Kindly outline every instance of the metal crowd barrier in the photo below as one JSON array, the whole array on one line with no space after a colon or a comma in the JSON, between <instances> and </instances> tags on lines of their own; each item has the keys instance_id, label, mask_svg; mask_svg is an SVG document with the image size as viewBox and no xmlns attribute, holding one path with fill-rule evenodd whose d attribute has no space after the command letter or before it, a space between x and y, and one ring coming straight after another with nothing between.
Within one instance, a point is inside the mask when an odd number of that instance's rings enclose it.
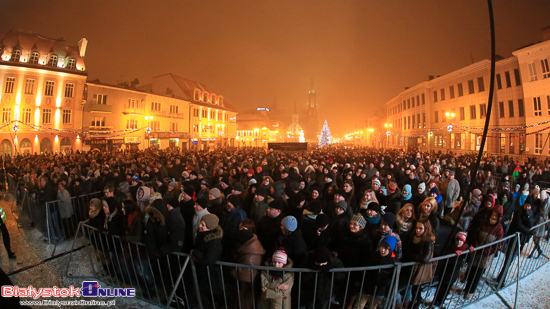
<instances>
[{"instance_id":1,"label":"metal crowd barrier","mask_svg":"<svg viewBox=\"0 0 550 309\"><path fill-rule=\"evenodd\" d=\"M519 281L547 263L550 250L547 234L550 220L531 228L532 235L513 234L495 242L477 247L472 252L466 251L458 256L454 253L433 258L426 264L413 262L354 268L336 268L326 271L322 271L305 268L279 268L264 266L253 266L219 261L213 266L198 266L187 254L177 253L161 256L149 251L140 243L129 243L117 236L111 236L81 222L76 232L85 235L89 242L84 249L89 260L90 270L87 274L75 274L86 269L79 260L74 268L73 249L66 270L66 276L72 278L96 278L110 285L136 288L136 295L149 303L168 308L262 308L265 297L261 288L262 273L266 276L273 274L282 278L287 273L292 273L294 283L288 297L289 303L283 302L283 308L430 308L437 306L448 308L462 308L494 294L498 294L500 290ZM516 287L516 300L507 307L516 307L518 290Z\"/></svg>"},{"instance_id":2,"label":"metal crowd barrier","mask_svg":"<svg viewBox=\"0 0 550 309\"><path fill-rule=\"evenodd\" d=\"M159 257L155 252L151 252L141 243L130 243L126 242L118 236L111 236L81 221L75 234L81 234L89 240L89 244L85 248L91 274L85 274L73 273L73 271L78 272L84 268L81 261L77 261L78 266L69 272L71 263L73 260L74 242L65 273L68 278L87 279L95 278L112 286L136 288L136 296L152 304L163 307L192 308L202 307L198 290L191 287L198 287L196 273L188 265L190 261L190 256L183 253L174 253Z\"/></svg>"},{"instance_id":3,"label":"metal crowd barrier","mask_svg":"<svg viewBox=\"0 0 550 309\"><path fill-rule=\"evenodd\" d=\"M98 191L85 195L70 198L70 206L59 200L48 202L40 213L45 215L40 217L45 218L46 225L45 234L49 244L57 244L64 241L72 239L74 235L79 222L88 218L89 203L92 198L98 198L102 196L103 192Z\"/></svg>"}]
</instances>

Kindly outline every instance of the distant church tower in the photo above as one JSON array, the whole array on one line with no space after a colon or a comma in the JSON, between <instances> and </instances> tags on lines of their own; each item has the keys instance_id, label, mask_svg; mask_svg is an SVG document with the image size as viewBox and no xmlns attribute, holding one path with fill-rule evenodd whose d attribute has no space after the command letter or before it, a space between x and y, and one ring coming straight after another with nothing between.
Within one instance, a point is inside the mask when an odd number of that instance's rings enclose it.
<instances>
[{"instance_id":1,"label":"distant church tower","mask_svg":"<svg viewBox=\"0 0 550 309\"><path fill-rule=\"evenodd\" d=\"M298 110L297 112L296 102L294 108L294 112L292 115L292 122L287 131L288 131L292 134L288 135L292 137L292 138L288 140L291 141L295 142L299 141L300 134L301 134L303 130L300 124Z\"/></svg>"},{"instance_id":2,"label":"distant church tower","mask_svg":"<svg viewBox=\"0 0 550 309\"><path fill-rule=\"evenodd\" d=\"M312 78L311 84L311 88L308 93L307 100L306 114L307 116L304 122L304 128L305 136L306 140L317 140L317 132L319 128L317 116L317 109L316 94L314 89L313 80Z\"/></svg>"}]
</instances>

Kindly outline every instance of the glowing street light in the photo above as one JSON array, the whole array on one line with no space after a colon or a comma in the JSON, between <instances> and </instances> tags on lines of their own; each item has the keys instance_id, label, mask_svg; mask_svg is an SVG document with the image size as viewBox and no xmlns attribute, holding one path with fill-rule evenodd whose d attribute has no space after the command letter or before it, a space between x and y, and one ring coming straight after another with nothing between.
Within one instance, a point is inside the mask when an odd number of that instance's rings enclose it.
<instances>
[{"instance_id":1,"label":"glowing street light","mask_svg":"<svg viewBox=\"0 0 550 309\"><path fill-rule=\"evenodd\" d=\"M446 112L445 114L446 118L451 119L455 118L455 113L453 112Z\"/></svg>"}]
</instances>

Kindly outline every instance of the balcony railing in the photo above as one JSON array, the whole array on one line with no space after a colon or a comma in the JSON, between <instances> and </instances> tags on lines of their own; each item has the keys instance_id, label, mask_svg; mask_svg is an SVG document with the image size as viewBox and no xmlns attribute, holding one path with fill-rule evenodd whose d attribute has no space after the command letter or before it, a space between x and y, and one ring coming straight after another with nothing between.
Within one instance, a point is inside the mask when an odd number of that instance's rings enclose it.
<instances>
[{"instance_id":1,"label":"balcony railing","mask_svg":"<svg viewBox=\"0 0 550 309\"><path fill-rule=\"evenodd\" d=\"M93 112L112 112L112 105L102 104L92 104L94 105L90 105L90 111Z\"/></svg>"},{"instance_id":2,"label":"balcony railing","mask_svg":"<svg viewBox=\"0 0 550 309\"><path fill-rule=\"evenodd\" d=\"M125 108L123 112L122 113L126 115L144 115L143 109L141 108Z\"/></svg>"}]
</instances>

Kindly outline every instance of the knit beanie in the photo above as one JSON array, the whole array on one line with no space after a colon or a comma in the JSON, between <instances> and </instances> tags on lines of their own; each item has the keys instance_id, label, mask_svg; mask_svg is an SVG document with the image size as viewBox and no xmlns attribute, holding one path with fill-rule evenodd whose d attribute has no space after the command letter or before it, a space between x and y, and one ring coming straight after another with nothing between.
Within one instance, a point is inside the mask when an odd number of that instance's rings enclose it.
<instances>
[{"instance_id":1,"label":"knit beanie","mask_svg":"<svg viewBox=\"0 0 550 309\"><path fill-rule=\"evenodd\" d=\"M439 195L440 195L440 193L437 187L432 187L434 188L430 189L430 194L436 193L434 194Z\"/></svg>"},{"instance_id":2,"label":"knit beanie","mask_svg":"<svg viewBox=\"0 0 550 309\"><path fill-rule=\"evenodd\" d=\"M521 192L525 195L529 195L529 184L527 183L525 183L523 192Z\"/></svg>"},{"instance_id":3,"label":"knit beanie","mask_svg":"<svg viewBox=\"0 0 550 309\"><path fill-rule=\"evenodd\" d=\"M397 240L395 236L389 235L382 239L382 244L385 243L389 246L391 250L389 251L394 251L395 247L397 243Z\"/></svg>"},{"instance_id":4,"label":"knit beanie","mask_svg":"<svg viewBox=\"0 0 550 309\"><path fill-rule=\"evenodd\" d=\"M257 184L257 183L256 179L252 178L249 180L249 185L253 184Z\"/></svg>"},{"instance_id":5,"label":"knit beanie","mask_svg":"<svg viewBox=\"0 0 550 309\"><path fill-rule=\"evenodd\" d=\"M364 217L360 214L356 214L351 218L351 222L355 222L362 228L360 229L364 229L366 225L366 221Z\"/></svg>"},{"instance_id":6,"label":"knit beanie","mask_svg":"<svg viewBox=\"0 0 550 309\"><path fill-rule=\"evenodd\" d=\"M177 186L177 182L173 181L169 183L169 186L173 188L175 188Z\"/></svg>"},{"instance_id":7,"label":"knit beanie","mask_svg":"<svg viewBox=\"0 0 550 309\"><path fill-rule=\"evenodd\" d=\"M229 181L228 177L222 177L222 180L221 178L220 183L226 183L224 184L229 185Z\"/></svg>"},{"instance_id":8,"label":"knit beanie","mask_svg":"<svg viewBox=\"0 0 550 309\"><path fill-rule=\"evenodd\" d=\"M298 225L296 218L293 216L287 216L281 221L281 225L286 229L291 232L293 232L297 229Z\"/></svg>"},{"instance_id":9,"label":"knit beanie","mask_svg":"<svg viewBox=\"0 0 550 309\"><path fill-rule=\"evenodd\" d=\"M492 209L495 205L495 200L494 195L490 194L488 194L485 200L486 202L490 202L491 204L490 208Z\"/></svg>"},{"instance_id":10,"label":"knit beanie","mask_svg":"<svg viewBox=\"0 0 550 309\"><path fill-rule=\"evenodd\" d=\"M238 182L233 185L232 189L236 191L243 192L244 190L244 185L243 187L242 183Z\"/></svg>"},{"instance_id":11,"label":"knit beanie","mask_svg":"<svg viewBox=\"0 0 550 309\"><path fill-rule=\"evenodd\" d=\"M286 266L288 258L287 255L287 253L283 250L278 250L276 251L275 251L272 257L272 261L275 262L279 262Z\"/></svg>"},{"instance_id":12,"label":"knit beanie","mask_svg":"<svg viewBox=\"0 0 550 309\"><path fill-rule=\"evenodd\" d=\"M368 204L367 210L372 210L378 213L380 213L381 209L380 205L379 204L375 202L372 202Z\"/></svg>"},{"instance_id":13,"label":"knit beanie","mask_svg":"<svg viewBox=\"0 0 550 309\"><path fill-rule=\"evenodd\" d=\"M314 251L312 256L314 261L315 262L320 264L330 262L332 258L331 252L330 252L328 248L327 248L323 246L319 247Z\"/></svg>"},{"instance_id":14,"label":"knit beanie","mask_svg":"<svg viewBox=\"0 0 550 309\"><path fill-rule=\"evenodd\" d=\"M426 184L423 182L419 184L418 187L418 193L422 194L425 190L426 188Z\"/></svg>"},{"instance_id":15,"label":"knit beanie","mask_svg":"<svg viewBox=\"0 0 550 309\"><path fill-rule=\"evenodd\" d=\"M321 213L315 218L316 227L324 227L330 224L330 218L327 214Z\"/></svg>"},{"instance_id":16,"label":"knit beanie","mask_svg":"<svg viewBox=\"0 0 550 309\"><path fill-rule=\"evenodd\" d=\"M185 186L184 190L183 190L185 194L186 194L191 197L193 197L195 192L195 190L193 186L187 185L189 186Z\"/></svg>"},{"instance_id":17,"label":"knit beanie","mask_svg":"<svg viewBox=\"0 0 550 309\"><path fill-rule=\"evenodd\" d=\"M211 213L207 214L206 214L201 217L201 221L204 221L206 226L209 230L212 230L218 227L219 222L219 218L214 214L209 214Z\"/></svg>"},{"instance_id":18,"label":"knit beanie","mask_svg":"<svg viewBox=\"0 0 550 309\"><path fill-rule=\"evenodd\" d=\"M214 188L210 190L210 194L216 198L219 198L221 195L221 193L219 189L218 188Z\"/></svg>"},{"instance_id":19,"label":"knit beanie","mask_svg":"<svg viewBox=\"0 0 550 309\"><path fill-rule=\"evenodd\" d=\"M380 180L376 179L374 179L373 182L373 184L375 184L379 186L381 186L381 184Z\"/></svg>"},{"instance_id":20,"label":"knit beanie","mask_svg":"<svg viewBox=\"0 0 550 309\"><path fill-rule=\"evenodd\" d=\"M247 172L248 177L252 177L254 174L254 170L253 169L249 169Z\"/></svg>"},{"instance_id":21,"label":"knit beanie","mask_svg":"<svg viewBox=\"0 0 550 309\"><path fill-rule=\"evenodd\" d=\"M265 188L264 187L260 187L255 191L255 195L259 195L264 197L265 198L267 193Z\"/></svg>"},{"instance_id":22,"label":"knit beanie","mask_svg":"<svg viewBox=\"0 0 550 309\"><path fill-rule=\"evenodd\" d=\"M394 182L390 182L388 185L387 190L389 194L390 194L394 193L397 189L397 184Z\"/></svg>"},{"instance_id":23,"label":"knit beanie","mask_svg":"<svg viewBox=\"0 0 550 309\"><path fill-rule=\"evenodd\" d=\"M235 208L239 208L241 206L241 202L240 198L236 195L231 194L227 199L227 202L232 204Z\"/></svg>"},{"instance_id":24,"label":"knit beanie","mask_svg":"<svg viewBox=\"0 0 550 309\"><path fill-rule=\"evenodd\" d=\"M203 209L206 209L208 206L208 202L206 198L196 199L196 204L200 205Z\"/></svg>"},{"instance_id":25,"label":"knit beanie","mask_svg":"<svg viewBox=\"0 0 550 309\"><path fill-rule=\"evenodd\" d=\"M346 201L339 201L337 205L337 207L339 207L341 208L345 211L347 211L347 206L348 208Z\"/></svg>"},{"instance_id":26,"label":"knit beanie","mask_svg":"<svg viewBox=\"0 0 550 309\"><path fill-rule=\"evenodd\" d=\"M467 234L464 232L458 232L455 237L456 240L460 240L464 242L465 242L467 238Z\"/></svg>"},{"instance_id":27,"label":"knit beanie","mask_svg":"<svg viewBox=\"0 0 550 309\"><path fill-rule=\"evenodd\" d=\"M393 213L387 212L382 216L382 218L387 225L392 229L394 228L395 220L395 216Z\"/></svg>"}]
</instances>

